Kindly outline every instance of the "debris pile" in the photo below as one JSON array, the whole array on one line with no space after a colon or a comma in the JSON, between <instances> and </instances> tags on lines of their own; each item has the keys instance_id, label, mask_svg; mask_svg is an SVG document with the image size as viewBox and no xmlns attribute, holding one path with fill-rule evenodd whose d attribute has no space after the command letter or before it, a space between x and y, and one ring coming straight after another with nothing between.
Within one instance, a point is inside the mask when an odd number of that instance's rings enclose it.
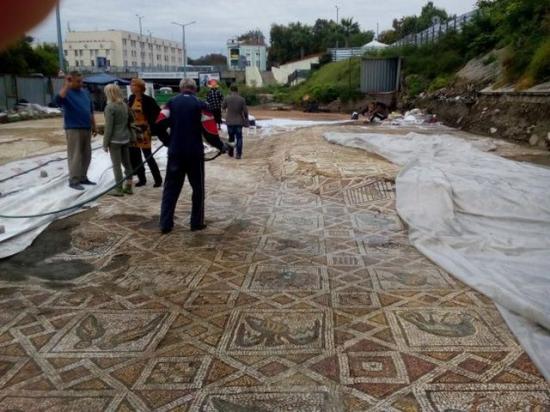
<instances>
[{"instance_id":1,"label":"debris pile","mask_svg":"<svg viewBox=\"0 0 550 412\"><path fill-rule=\"evenodd\" d=\"M58 117L62 115L62 111L58 108L53 108L44 106L37 104L25 102L18 102L12 110L0 112L0 123L6 123L47 118L54 117Z\"/></svg>"}]
</instances>

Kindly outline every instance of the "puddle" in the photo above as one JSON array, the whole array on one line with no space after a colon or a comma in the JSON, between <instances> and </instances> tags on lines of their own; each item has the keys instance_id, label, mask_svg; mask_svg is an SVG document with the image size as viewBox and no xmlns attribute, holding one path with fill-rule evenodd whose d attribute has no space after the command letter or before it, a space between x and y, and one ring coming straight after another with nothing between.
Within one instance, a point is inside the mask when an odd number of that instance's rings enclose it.
<instances>
[{"instance_id":1,"label":"puddle","mask_svg":"<svg viewBox=\"0 0 550 412\"><path fill-rule=\"evenodd\" d=\"M0 260L0 281L20 282L34 278L54 283L58 286L64 286L60 282L69 282L85 275L95 270L93 265L81 259L62 260L50 261L57 255L70 251L72 244L72 233L79 225L81 221L90 220L95 215L95 211L89 211L53 223L46 231L41 234L29 248L15 256Z\"/></svg>"}]
</instances>

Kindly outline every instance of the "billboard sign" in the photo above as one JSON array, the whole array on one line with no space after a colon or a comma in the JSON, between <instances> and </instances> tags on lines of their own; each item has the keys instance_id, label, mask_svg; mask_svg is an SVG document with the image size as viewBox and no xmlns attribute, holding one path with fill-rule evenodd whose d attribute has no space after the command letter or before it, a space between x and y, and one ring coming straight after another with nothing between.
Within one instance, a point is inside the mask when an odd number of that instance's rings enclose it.
<instances>
[{"instance_id":1,"label":"billboard sign","mask_svg":"<svg viewBox=\"0 0 550 412\"><path fill-rule=\"evenodd\" d=\"M220 72L215 72L217 73L199 73L199 83L200 87L206 87L209 81L212 80L217 80L219 83L221 79Z\"/></svg>"}]
</instances>

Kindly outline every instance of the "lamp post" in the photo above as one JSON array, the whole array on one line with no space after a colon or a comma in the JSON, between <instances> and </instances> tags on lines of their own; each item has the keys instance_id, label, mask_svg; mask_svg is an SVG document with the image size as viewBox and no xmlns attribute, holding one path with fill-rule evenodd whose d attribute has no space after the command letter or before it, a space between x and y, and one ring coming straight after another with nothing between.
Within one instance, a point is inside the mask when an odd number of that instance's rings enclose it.
<instances>
[{"instance_id":1,"label":"lamp post","mask_svg":"<svg viewBox=\"0 0 550 412\"><path fill-rule=\"evenodd\" d=\"M136 14L137 19L138 17L139 22L139 26L140 40L142 36L143 35L142 24L142 19L145 17L138 14Z\"/></svg>"},{"instance_id":2,"label":"lamp post","mask_svg":"<svg viewBox=\"0 0 550 412\"><path fill-rule=\"evenodd\" d=\"M58 53L59 74L63 73L65 68L64 65L64 55L62 37L61 24L60 5L58 1L56 8L56 17L57 31Z\"/></svg>"},{"instance_id":3,"label":"lamp post","mask_svg":"<svg viewBox=\"0 0 550 412\"><path fill-rule=\"evenodd\" d=\"M187 23L184 24L176 22L172 22L172 24L179 26L182 28L182 46L183 68L183 77L186 78L187 70L187 56L186 43L186 39L185 28L190 25L196 24L196 20L191 22Z\"/></svg>"}]
</instances>

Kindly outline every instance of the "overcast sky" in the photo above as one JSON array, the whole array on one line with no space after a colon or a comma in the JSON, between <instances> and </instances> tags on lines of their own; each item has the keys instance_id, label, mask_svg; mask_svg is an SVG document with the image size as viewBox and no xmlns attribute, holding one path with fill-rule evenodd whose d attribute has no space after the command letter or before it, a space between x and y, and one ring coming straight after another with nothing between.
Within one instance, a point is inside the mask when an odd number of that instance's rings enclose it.
<instances>
[{"instance_id":1,"label":"overcast sky","mask_svg":"<svg viewBox=\"0 0 550 412\"><path fill-rule=\"evenodd\" d=\"M394 18L419 13L426 0L341 0L335 1L301 0L174 0L153 1L149 0L61 0L62 27L65 34L69 22L72 30L93 30L120 29L139 32L139 26L136 14L145 16L142 22L144 35L151 31L153 36L180 41L182 30L170 23L174 21L187 22L194 20L198 23L187 29L187 41L190 57L195 58L208 53L216 52L225 54L225 43L227 39L252 29L260 28L267 37L272 23L285 24L299 20L303 23L313 24L317 18L336 19L336 3L340 8L340 18L351 17L360 24L363 30L375 30L379 22L381 31L390 27ZM55 14L53 14L30 34L41 42L56 42ZM460 14L473 10L476 0L434 0L436 6L445 8L450 14Z\"/></svg>"}]
</instances>

